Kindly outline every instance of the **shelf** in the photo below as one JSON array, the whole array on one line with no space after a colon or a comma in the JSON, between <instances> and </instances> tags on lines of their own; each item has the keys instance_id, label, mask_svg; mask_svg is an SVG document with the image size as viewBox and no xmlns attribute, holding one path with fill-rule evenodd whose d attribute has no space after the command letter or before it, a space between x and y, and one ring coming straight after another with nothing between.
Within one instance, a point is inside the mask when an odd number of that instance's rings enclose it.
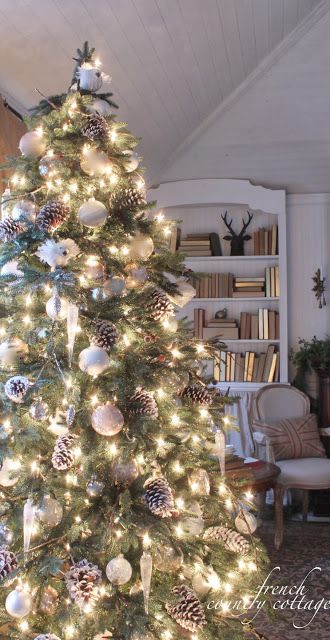
<instances>
[{"instance_id":1,"label":"shelf","mask_svg":"<svg viewBox=\"0 0 330 640\"><path fill-rule=\"evenodd\" d=\"M268 339L267 340L255 339L231 339L221 338L221 335L220 335L216 337L220 339L221 339L222 342L226 344L239 343L252 343L257 344L261 343L266 344L279 344L281 340L277 339L272 340Z\"/></svg>"},{"instance_id":2,"label":"shelf","mask_svg":"<svg viewBox=\"0 0 330 640\"><path fill-rule=\"evenodd\" d=\"M231 390L244 392L249 391L253 392L261 388L270 384L286 384L290 386L288 382L277 382L273 383L265 382L220 382L210 386L213 388L218 388L224 390L230 389Z\"/></svg>"},{"instance_id":3,"label":"shelf","mask_svg":"<svg viewBox=\"0 0 330 640\"><path fill-rule=\"evenodd\" d=\"M276 261L280 260L278 255L259 255L253 256L255 255L241 256L191 256L185 255L185 261L194 261L192 262L201 261L211 261L209 262L218 261L251 261L260 260L265 261L269 260L271 261L275 260ZM184 253L184 251L181 252Z\"/></svg>"},{"instance_id":4,"label":"shelf","mask_svg":"<svg viewBox=\"0 0 330 640\"><path fill-rule=\"evenodd\" d=\"M186 304L190 304L193 302L224 301L229 302L252 301L266 302L273 301L278 301L280 297L251 297L229 298L198 298L194 297L189 303Z\"/></svg>"}]
</instances>

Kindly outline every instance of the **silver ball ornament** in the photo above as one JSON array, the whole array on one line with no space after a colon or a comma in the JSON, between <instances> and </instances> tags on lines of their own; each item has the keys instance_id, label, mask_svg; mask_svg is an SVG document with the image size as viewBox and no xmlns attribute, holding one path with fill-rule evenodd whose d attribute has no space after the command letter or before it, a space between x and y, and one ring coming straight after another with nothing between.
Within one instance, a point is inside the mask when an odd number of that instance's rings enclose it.
<instances>
[{"instance_id":1,"label":"silver ball ornament","mask_svg":"<svg viewBox=\"0 0 330 640\"><path fill-rule=\"evenodd\" d=\"M36 399L30 407L29 410L30 417L34 420L39 421L43 421L47 419L49 414L49 407L47 403L42 401L42 399Z\"/></svg>"},{"instance_id":2,"label":"silver ball ornament","mask_svg":"<svg viewBox=\"0 0 330 640\"><path fill-rule=\"evenodd\" d=\"M7 380L4 387L5 393L9 399L17 404L22 403L25 395L30 387L30 383L28 379L24 376L16 375L18 376L14 376Z\"/></svg>"},{"instance_id":3,"label":"silver ball ornament","mask_svg":"<svg viewBox=\"0 0 330 640\"><path fill-rule=\"evenodd\" d=\"M13 534L12 530L8 527L6 523L2 522L0 522L0 547L3 546L7 546L11 544L13 540Z\"/></svg>"},{"instance_id":4,"label":"silver ball ornament","mask_svg":"<svg viewBox=\"0 0 330 640\"><path fill-rule=\"evenodd\" d=\"M111 297L124 294L126 284L124 278L120 276L113 276L104 282L103 289L104 293L106 297Z\"/></svg>"},{"instance_id":5,"label":"silver ball ornament","mask_svg":"<svg viewBox=\"0 0 330 640\"><path fill-rule=\"evenodd\" d=\"M28 221L34 222L36 214L36 207L35 203L29 200L21 200L16 203L12 209L11 216L14 220L21 219L30 220Z\"/></svg>"},{"instance_id":6,"label":"silver ball ornament","mask_svg":"<svg viewBox=\"0 0 330 640\"><path fill-rule=\"evenodd\" d=\"M124 150L125 157L123 162L125 170L129 173L130 173L136 170L139 165L139 157L137 153L131 150L126 150L125 152Z\"/></svg>"},{"instance_id":7,"label":"silver ball ornament","mask_svg":"<svg viewBox=\"0 0 330 640\"><path fill-rule=\"evenodd\" d=\"M100 115L105 116L111 115L111 108L108 102L105 100L98 98L97 98L87 107L87 111L91 113L96 113Z\"/></svg>"},{"instance_id":8,"label":"silver ball ornament","mask_svg":"<svg viewBox=\"0 0 330 640\"><path fill-rule=\"evenodd\" d=\"M109 581L113 584L118 586L128 583L132 576L132 568L129 562L121 555L120 555L110 561L109 561L106 567L106 574Z\"/></svg>"},{"instance_id":9,"label":"silver ball ornament","mask_svg":"<svg viewBox=\"0 0 330 640\"><path fill-rule=\"evenodd\" d=\"M8 457L3 459L0 465L0 486L6 487L10 487L15 485L19 481L19 476L20 464L16 464L14 460Z\"/></svg>"},{"instance_id":10,"label":"silver ball ornament","mask_svg":"<svg viewBox=\"0 0 330 640\"><path fill-rule=\"evenodd\" d=\"M112 474L115 484L120 485L129 486L135 481L139 474L139 470L137 465L134 460L128 460L124 462L114 462L111 470Z\"/></svg>"},{"instance_id":11,"label":"silver ball ornament","mask_svg":"<svg viewBox=\"0 0 330 640\"><path fill-rule=\"evenodd\" d=\"M178 571L183 563L183 554L180 548L175 548L167 543L163 545L159 545L156 549L153 558L155 567L158 571L167 573L168 572L174 572Z\"/></svg>"},{"instance_id":12,"label":"silver ball ornament","mask_svg":"<svg viewBox=\"0 0 330 640\"><path fill-rule=\"evenodd\" d=\"M124 418L120 410L114 405L108 402L108 403L99 406L93 411L91 419L93 430L100 435L107 436L113 436L120 432L124 425Z\"/></svg>"},{"instance_id":13,"label":"silver ball ornament","mask_svg":"<svg viewBox=\"0 0 330 640\"><path fill-rule=\"evenodd\" d=\"M61 521L63 516L63 508L60 502L53 498L49 495L45 495L37 509L36 514L39 520L45 525L50 527L54 527L58 525Z\"/></svg>"},{"instance_id":14,"label":"silver ball ornament","mask_svg":"<svg viewBox=\"0 0 330 640\"><path fill-rule=\"evenodd\" d=\"M20 590L16 588L11 592L8 595L5 602L5 606L7 613L11 616L15 618L21 618L27 616L31 612L32 608L32 597L30 593L24 590Z\"/></svg>"},{"instance_id":15,"label":"silver ball ornament","mask_svg":"<svg viewBox=\"0 0 330 640\"><path fill-rule=\"evenodd\" d=\"M41 176L45 178L51 177L52 173L58 169L61 164L59 157L55 155L47 155L47 154L41 158L39 162L38 169Z\"/></svg>"},{"instance_id":16,"label":"silver ball ornament","mask_svg":"<svg viewBox=\"0 0 330 640\"><path fill-rule=\"evenodd\" d=\"M99 497L101 496L104 490L105 486L105 484L97 479L96 476L93 476L86 486L87 493L91 498Z\"/></svg>"},{"instance_id":17,"label":"silver ball ornament","mask_svg":"<svg viewBox=\"0 0 330 640\"><path fill-rule=\"evenodd\" d=\"M0 367L8 367L15 366L19 361L22 358L28 353L28 345L19 338L14 337L6 340L0 344Z\"/></svg>"},{"instance_id":18,"label":"silver ball ornament","mask_svg":"<svg viewBox=\"0 0 330 640\"><path fill-rule=\"evenodd\" d=\"M22 136L19 143L19 148L22 154L26 157L32 158L36 158L40 157L44 153L46 149L46 145L43 139L41 134L37 131L29 131Z\"/></svg>"},{"instance_id":19,"label":"silver ball ornament","mask_svg":"<svg viewBox=\"0 0 330 640\"><path fill-rule=\"evenodd\" d=\"M239 512L235 519L235 527L241 534L246 535L252 534L256 531L257 527L257 519L253 514L248 511L244 510Z\"/></svg>"},{"instance_id":20,"label":"silver ball ornament","mask_svg":"<svg viewBox=\"0 0 330 640\"><path fill-rule=\"evenodd\" d=\"M150 257L154 250L154 245L153 241L151 237L144 234L136 234L131 240L129 246L129 253L130 257L134 260L140 260L145 261Z\"/></svg>"},{"instance_id":21,"label":"silver ball ornament","mask_svg":"<svg viewBox=\"0 0 330 640\"><path fill-rule=\"evenodd\" d=\"M148 279L148 274L147 270L143 267L132 266L129 270L126 279L126 289L132 289L141 287Z\"/></svg>"},{"instance_id":22,"label":"silver ball ornament","mask_svg":"<svg viewBox=\"0 0 330 640\"><path fill-rule=\"evenodd\" d=\"M79 357L79 368L84 372L91 376L97 376L104 372L108 368L110 364L110 360L108 355L106 351L99 347L95 346L91 346L80 352Z\"/></svg>"},{"instance_id":23,"label":"silver ball ornament","mask_svg":"<svg viewBox=\"0 0 330 640\"><path fill-rule=\"evenodd\" d=\"M67 315L68 304L66 299L56 294L49 298L46 304L46 312L49 317L53 320L62 320L66 319Z\"/></svg>"},{"instance_id":24,"label":"silver ball ornament","mask_svg":"<svg viewBox=\"0 0 330 640\"><path fill-rule=\"evenodd\" d=\"M103 203L93 198L91 198L82 204L78 211L78 218L81 223L86 226L92 228L96 228L102 226L105 222L108 216L108 211Z\"/></svg>"}]
</instances>

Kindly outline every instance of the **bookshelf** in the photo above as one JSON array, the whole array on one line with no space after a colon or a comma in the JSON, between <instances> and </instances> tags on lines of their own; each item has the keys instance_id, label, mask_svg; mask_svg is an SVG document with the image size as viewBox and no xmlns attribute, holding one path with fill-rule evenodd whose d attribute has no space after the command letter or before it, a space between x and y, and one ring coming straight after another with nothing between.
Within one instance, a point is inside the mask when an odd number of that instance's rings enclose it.
<instances>
[{"instance_id":1,"label":"bookshelf","mask_svg":"<svg viewBox=\"0 0 330 640\"><path fill-rule=\"evenodd\" d=\"M157 202L157 210L162 209L168 219L180 220L181 237L185 237L189 234L205 234L215 232L219 234L223 256L187 256L185 261L188 268L194 271L211 275L228 272L238 279L262 277L267 269L278 268L280 292L277 296L262 296L237 297L196 297L178 313L178 317L186 316L193 322L195 309L203 309L207 323L214 320L215 312L226 306L228 317L235 319L239 325L241 314L256 315L259 309L265 309L279 316L279 335L274 339L254 339L248 338L222 339L230 351L241 355L252 350L256 355L256 361L272 344L279 355L278 383L288 383L287 290L286 227L285 191L269 189L253 185L246 180L207 179L205 180L188 180L162 184L150 191L149 196ZM253 239L246 241L244 247L246 256L230 256L230 242L223 240L228 231L220 215L228 211L228 218L233 220L233 228L237 231L241 230L242 218L246 218L248 210L254 214L247 231L252 237L258 229L269 228L277 224L278 232L278 252L274 255L254 255ZM268 382L236 382L232 380L219 382L220 387L230 386L236 392L256 390Z\"/></svg>"}]
</instances>

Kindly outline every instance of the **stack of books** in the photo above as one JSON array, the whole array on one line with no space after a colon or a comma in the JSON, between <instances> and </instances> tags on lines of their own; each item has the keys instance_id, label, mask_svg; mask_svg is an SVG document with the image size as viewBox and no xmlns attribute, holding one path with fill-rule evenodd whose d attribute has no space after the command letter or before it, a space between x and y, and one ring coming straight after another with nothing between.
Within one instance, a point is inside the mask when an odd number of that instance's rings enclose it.
<instances>
[{"instance_id":1,"label":"stack of books","mask_svg":"<svg viewBox=\"0 0 330 640\"><path fill-rule=\"evenodd\" d=\"M239 330L237 320L230 318L219 319L215 318L208 322L207 326L203 328L202 335L203 340L209 340L213 338L218 338L222 340L229 339L238 339L239 335Z\"/></svg>"},{"instance_id":2,"label":"stack of books","mask_svg":"<svg viewBox=\"0 0 330 640\"><path fill-rule=\"evenodd\" d=\"M179 240L178 246L178 250L183 252L189 257L221 256L222 254L219 235L216 233L193 233L188 235L184 238Z\"/></svg>"},{"instance_id":3,"label":"stack of books","mask_svg":"<svg viewBox=\"0 0 330 640\"><path fill-rule=\"evenodd\" d=\"M219 355L214 362L214 379L218 382L277 382L279 379L279 352L276 352L276 345L269 345L266 353L258 353L251 351L247 351L242 354L229 351L220 350Z\"/></svg>"},{"instance_id":4,"label":"stack of books","mask_svg":"<svg viewBox=\"0 0 330 640\"><path fill-rule=\"evenodd\" d=\"M233 296L234 280L233 274L227 273L213 273L211 274L205 275L198 278L192 278L191 282L196 290L196 298L229 298Z\"/></svg>"},{"instance_id":5,"label":"stack of books","mask_svg":"<svg viewBox=\"0 0 330 640\"><path fill-rule=\"evenodd\" d=\"M233 292L232 297L236 298L257 297L265 297L265 277L235 277L234 282L234 288Z\"/></svg>"},{"instance_id":6,"label":"stack of books","mask_svg":"<svg viewBox=\"0 0 330 640\"><path fill-rule=\"evenodd\" d=\"M268 228L260 228L253 233L253 243L254 255L278 255L278 229L277 225L273 225L272 227Z\"/></svg>"},{"instance_id":7,"label":"stack of books","mask_svg":"<svg viewBox=\"0 0 330 640\"><path fill-rule=\"evenodd\" d=\"M241 312L240 317L240 339L245 340L251 339L254 340L279 340L279 316L278 312L268 309L263 309L259 308L257 314Z\"/></svg>"},{"instance_id":8,"label":"stack of books","mask_svg":"<svg viewBox=\"0 0 330 640\"><path fill-rule=\"evenodd\" d=\"M280 297L280 288L279 267L277 266L273 267L267 267L265 271L265 289L266 297Z\"/></svg>"},{"instance_id":9,"label":"stack of books","mask_svg":"<svg viewBox=\"0 0 330 640\"><path fill-rule=\"evenodd\" d=\"M205 309L195 308L194 311L194 337L199 339L203 339L203 329L205 325Z\"/></svg>"}]
</instances>

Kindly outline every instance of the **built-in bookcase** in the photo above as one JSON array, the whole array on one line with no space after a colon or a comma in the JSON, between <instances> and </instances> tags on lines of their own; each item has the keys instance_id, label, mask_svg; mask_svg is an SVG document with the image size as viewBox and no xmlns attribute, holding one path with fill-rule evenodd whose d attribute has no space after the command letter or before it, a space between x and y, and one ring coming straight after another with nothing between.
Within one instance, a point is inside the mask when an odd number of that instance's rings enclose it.
<instances>
[{"instance_id":1,"label":"built-in bookcase","mask_svg":"<svg viewBox=\"0 0 330 640\"><path fill-rule=\"evenodd\" d=\"M231 273L235 277L260 277L265 275L266 268L278 266L280 289L279 296L265 297L216 298L212 297L195 298L182 310L178 313L179 317L187 316L194 322L194 308L204 309L206 323L214 318L216 312L225 307L230 318L236 319L239 324L242 313L257 315L259 309L266 309L279 313L279 335L276 340L244 339L224 339L231 352L239 354L254 352L258 355L266 352L269 345L273 345L279 353L279 366L278 381L283 383L288 381L287 293L286 230L285 201L285 192L281 190L273 190L251 185L248 181L239 180L212 179L202 180L181 181L163 184L149 193L150 198L157 200L157 208L162 209L167 218L179 220L182 238L191 233L199 234L217 232L220 237L222 256L186 257L186 266L195 271L211 274L220 273ZM247 218L247 210L255 214L246 232L252 236L257 229L278 226L278 255L254 255L253 239L244 243L245 255L232 257L230 253L230 243L222 238L229 233L220 215L228 211L228 218L233 220L233 229L238 232L242 225L242 218ZM267 382L239 382L229 381L232 388L256 389Z\"/></svg>"}]
</instances>

